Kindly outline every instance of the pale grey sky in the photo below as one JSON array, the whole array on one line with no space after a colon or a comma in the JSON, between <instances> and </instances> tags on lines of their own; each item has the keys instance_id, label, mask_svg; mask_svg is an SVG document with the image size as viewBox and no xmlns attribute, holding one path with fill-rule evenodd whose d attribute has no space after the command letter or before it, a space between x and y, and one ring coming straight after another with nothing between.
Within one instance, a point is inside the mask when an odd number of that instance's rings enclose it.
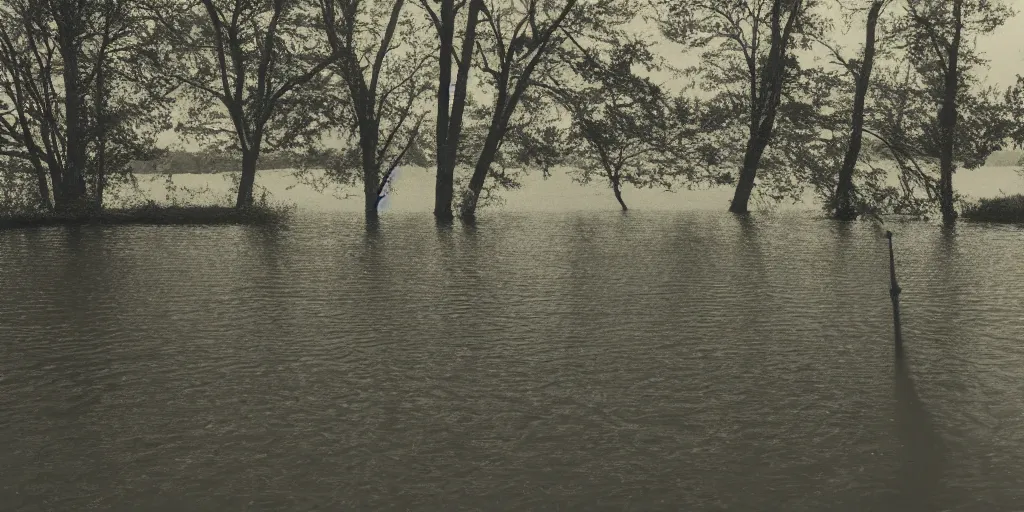
<instances>
[{"instance_id":1,"label":"pale grey sky","mask_svg":"<svg viewBox=\"0 0 1024 512\"><path fill-rule=\"evenodd\" d=\"M1017 14L994 32L977 38L978 49L990 60L990 68L981 75L987 75L988 82L1002 89L1015 83L1017 73L1024 75L1024 17L1024 0L1004 0L1013 7ZM696 52L687 52L681 46L666 42L660 45L659 51L671 65L682 67L696 62ZM835 36L851 55L859 49L864 37L862 29L855 26L846 34L838 30ZM162 134L159 141L161 145L181 144L182 142L172 131ZM649 28L642 22L638 21L634 26L639 30L656 30L653 26ZM670 74L659 74L654 78L659 81L670 80ZM194 144L186 144L185 148L191 150L198 149ZM838 13L838 7L833 11Z\"/></svg>"}]
</instances>

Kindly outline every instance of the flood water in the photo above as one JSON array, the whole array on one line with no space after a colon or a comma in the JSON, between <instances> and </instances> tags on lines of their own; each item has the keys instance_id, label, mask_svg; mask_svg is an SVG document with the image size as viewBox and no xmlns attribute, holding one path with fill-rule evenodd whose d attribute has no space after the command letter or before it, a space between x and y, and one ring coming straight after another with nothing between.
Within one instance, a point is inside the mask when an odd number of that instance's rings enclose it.
<instances>
[{"instance_id":1,"label":"flood water","mask_svg":"<svg viewBox=\"0 0 1024 512\"><path fill-rule=\"evenodd\" d=\"M378 231L368 234L359 216L304 212L287 228L213 227L75 227L0 232L0 509L16 511L469 510L1024 511L1024 229L962 224L953 233L926 223L894 224L906 356L894 359L886 241L871 223L843 225L797 213L760 214L744 221L722 211L484 214L476 227L436 228L428 212L386 214Z\"/></svg>"}]
</instances>

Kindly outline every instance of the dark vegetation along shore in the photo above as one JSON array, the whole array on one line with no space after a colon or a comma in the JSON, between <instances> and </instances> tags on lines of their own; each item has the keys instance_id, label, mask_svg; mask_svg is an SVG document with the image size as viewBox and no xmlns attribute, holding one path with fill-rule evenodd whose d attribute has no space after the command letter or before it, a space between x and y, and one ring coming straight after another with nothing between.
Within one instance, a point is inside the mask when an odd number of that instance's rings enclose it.
<instances>
[{"instance_id":1,"label":"dark vegetation along shore","mask_svg":"<svg viewBox=\"0 0 1024 512\"><path fill-rule=\"evenodd\" d=\"M129 208L108 208L75 212L20 212L0 217L0 229L5 229L68 225L102 224L107 225L143 224L150 225L228 225L233 224L256 225L273 225L282 223L288 219L291 212L289 208L258 205L240 209L226 206L187 206L173 205L169 206L151 204Z\"/></svg>"},{"instance_id":2,"label":"dark vegetation along shore","mask_svg":"<svg viewBox=\"0 0 1024 512\"><path fill-rule=\"evenodd\" d=\"M637 0L521 2L490 0L288 0L240 3L233 0L16 0L0 3L0 215L8 225L84 222L261 222L277 215L257 199L259 169L296 168L299 179L324 180L362 192L367 220L374 220L391 174L400 165L428 166L436 172L433 213L439 222L471 219L502 190L518 187L523 174L564 169L579 183L602 182L625 211L630 188L733 187L730 212L748 214L751 200L790 201L811 190L829 216L848 222L869 213L940 217L946 225L958 220L1020 221L1020 200L1000 197L964 206L953 181L984 165L1017 165L1024 142L1024 77L1009 87L986 85L988 61L976 44L1016 15L1010 0L855 0L847 3L806 0ZM224 172L235 172L234 213L218 207L148 206L108 211L112 190L134 184L135 174ZM186 152L157 147L170 134L201 151ZM857 34L860 44L850 48L837 44L839 32ZM693 69L677 69L681 58L699 62Z\"/></svg>"},{"instance_id":3,"label":"dark vegetation along shore","mask_svg":"<svg viewBox=\"0 0 1024 512\"><path fill-rule=\"evenodd\" d=\"M962 214L963 218L970 221L1001 223L1019 223L1024 224L1024 195L1019 194L1002 197L983 199L977 202L967 204L964 208Z\"/></svg>"}]
</instances>

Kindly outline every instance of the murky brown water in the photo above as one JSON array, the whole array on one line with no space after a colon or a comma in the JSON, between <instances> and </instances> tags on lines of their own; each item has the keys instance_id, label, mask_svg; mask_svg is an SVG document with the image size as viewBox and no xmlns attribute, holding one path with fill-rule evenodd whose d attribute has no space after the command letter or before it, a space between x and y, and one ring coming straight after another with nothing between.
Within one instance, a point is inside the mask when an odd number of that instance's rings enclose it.
<instances>
[{"instance_id":1,"label":"murky brown water","mask_svg":"<svg viewBox=\"0 0 1024 512\"><path fill-rule=\"evenodd\" d=\"M357 216L303 214L290 229L142 227L45 229L0 232L0 509L16 511L441 510L579 510L1024 511L1024 230L963 224L952 235L928 224L895 225L907 359L894 361L885 241L870 223L845 226L799 214L762 215L747 223L717 211L483 215L477 228L436 229L429 214L388 214L378 234L368 236Z\"/></svg>"}]
</instances>

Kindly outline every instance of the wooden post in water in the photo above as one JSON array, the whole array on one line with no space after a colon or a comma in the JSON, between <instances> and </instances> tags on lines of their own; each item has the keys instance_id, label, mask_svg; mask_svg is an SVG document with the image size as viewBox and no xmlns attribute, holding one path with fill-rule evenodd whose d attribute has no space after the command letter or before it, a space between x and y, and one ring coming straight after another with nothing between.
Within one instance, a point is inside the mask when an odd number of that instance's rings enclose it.
<instances>
[{"instance_id":1,"label":"wooden post in water","mask_svg":"<svg viewBox=\"0 0 1024 512\"><path fill-rule=\"evenodd\" d=\"M901 352L902 348L901 323L899 305L899 295L902 289L898 286L895 270L895 265L892 238L892 232L887 230L886 235L888 241L890 261L890 295L892 303L895 339L895 344L897 353Z\"/></svg>"}]
</instances>

